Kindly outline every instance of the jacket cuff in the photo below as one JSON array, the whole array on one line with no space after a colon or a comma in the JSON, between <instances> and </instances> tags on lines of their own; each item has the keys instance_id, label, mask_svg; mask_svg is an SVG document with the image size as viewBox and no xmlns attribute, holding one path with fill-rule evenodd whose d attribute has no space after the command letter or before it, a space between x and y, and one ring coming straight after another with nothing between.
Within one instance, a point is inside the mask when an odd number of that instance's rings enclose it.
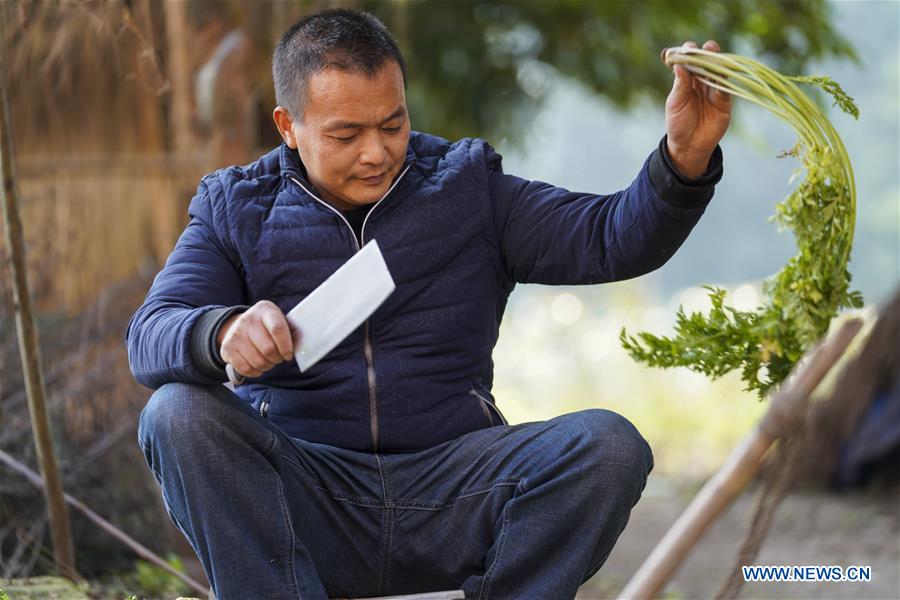
<instances>
[{"instance_id":1,"label":"jacket cuff","mask_svg":"<svg viewBox=\"0 0 900 600\"><path fill-rule=\"evenodd\" d=\"M696 178L688 178L682 175L673 165L667 149L667 136L663 136L658 147L651 156L649 162L649 175L651 182L663 200L675 206L682 208L696 208L705 206L713 196L714 187L720 180L723 174L723 157L721 147L717 145L711 157L705 173Z\"/></svg>"},{"instance_id":2,"label":"jacket cuff","mask_svg":"<svg viewBox=\"0 0 900 600\"><path fill-rule=\"evenodd\" d=\"M190 350L192 359L197 369L205 376L224 381L228 379L225 369L225 364L219 353L219 348L216 342L220 329L229 318L235 314L247 310L250 306L239 305L231 307L223 307L210 310L201 315L195 324L191 335Z\"/></svg>"}]
</instances>

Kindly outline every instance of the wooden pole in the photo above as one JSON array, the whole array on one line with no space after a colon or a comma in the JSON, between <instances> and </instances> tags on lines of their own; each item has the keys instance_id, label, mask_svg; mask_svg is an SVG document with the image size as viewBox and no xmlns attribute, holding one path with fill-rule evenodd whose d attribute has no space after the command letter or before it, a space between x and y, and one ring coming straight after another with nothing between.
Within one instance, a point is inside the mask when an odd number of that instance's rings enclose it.
<instances>
[{"instance_id":1,"label":"wooden pole","mask_svg":"<svg viewBox=\"0 0 900 600\"><path fill-rule=\"evenodd\" d=\"M794 373L770 399L767 412L756 429L737 446L717 473L709 480L651 553L619 595L619 599L649 599L657 596L705 532L748 484L760 467L764 455L776 439L788 435L804 422L808 397L841 356L862 326L861 319L849 319L831 336L796 366Z\"/></svg>"},{"instance_id":2,"label":"wooden pole","mask_svg":"<svg viewBox=\"0 0 900 600\"><path fill-rule=\"evenodd\" d=\"M165 77L156 58L157 52L154 43L153 21L150 0L134 0L124 12L125 22L131 26L135 39L135 46L132 59L134 71L137 76L134 88L136 117L135 125L139 136L141 151L157 153L165 149L165 139L162 108L160 96L166 86Z\"/></svg>"},{"instance_id":3,"label":"wooden pole","mask_svg":"<svg viewBox=\"0 0 900 600\"><path fill-rule=\"evenodd\" d=\"M188 53L188 35L187 8L185 0L169 0L163 3L167 44L166 58L168 75L171 85L171 112L170 129L171 141L177 154L181 157L191 151L193 143L192 111L191 68Z\"/></svg>"},{"instance_id":4,"label":"wooden pole","mask_svg":"<svg viewBox=\"0 0 900 600\"><path fill-rule=\"evenodd\" d=\"M15 172L13 136L5 70L5 41L0 34L0 119L0 164L3 178L2 197L4 228L13 282L12 288L19 348L34 440L43 481L50 522L55 565L60 575L73 580L80 579L75 569L74 552L67 509L64 498L46 409L37 335L31 304L30 290L27 276L23 232L18 206L18 192ZM0 33L4 30L3 15L0 9Z\"/></svg>"}]
</instances>

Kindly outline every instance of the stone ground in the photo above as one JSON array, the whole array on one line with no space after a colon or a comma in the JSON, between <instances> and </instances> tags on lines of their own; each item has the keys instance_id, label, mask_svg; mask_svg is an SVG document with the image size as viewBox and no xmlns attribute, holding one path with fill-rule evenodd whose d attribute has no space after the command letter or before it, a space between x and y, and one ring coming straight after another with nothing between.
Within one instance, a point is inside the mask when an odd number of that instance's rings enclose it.
<instances>
[{"instance_id":1,"label":"stone ground","mask_svg":"<svg viewBox=\"0 0 900 600\"><path fill-rule=\"evenodd\" d=\"M842 494L815 492L799 492L788 496L779 508L771 530L754 565L871 565L872 581L863 583L747 583L743 589L740 598L900 599L900 486L891 491ZM699 485L690 486L651 476L645 493L633 512L628 526L601 571L582 587L577 597L581 600L614 598L691 500ZM732 567L755 504L756 494L746 493L720 519L701 541L664 591L663 598L712 598Z\"/></svg>"}]
</instances>

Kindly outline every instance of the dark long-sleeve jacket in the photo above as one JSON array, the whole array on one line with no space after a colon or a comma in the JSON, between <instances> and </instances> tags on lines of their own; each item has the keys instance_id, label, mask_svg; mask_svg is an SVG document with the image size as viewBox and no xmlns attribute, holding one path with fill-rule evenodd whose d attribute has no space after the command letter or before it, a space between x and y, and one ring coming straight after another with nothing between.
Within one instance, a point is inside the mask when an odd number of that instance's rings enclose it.
<instances>
[{"instance_id":1,"label":"dark long-sleeve jacket","mask_svg":"<svg viewBox=\"0 0 900 600\"><path fill-rule=\"evenodd\" d=\"M294 437L369 452L409 451L445 442L467 432L499 424L502 419L492 397L492 353L507 300L516 283L591 284L629 279L659 268L679 248L704 211L721 173L721 152L717 147L706 174L696 181L684 181L671 166L662 144L652 153L629 187L611 195L580 193L502 173L500 155L481 139L465 139L452 143L432 135L412 133L404 167L390 192L369 211L361 231L363 242L376 239L398 288L367 321L305 374L289 361L237 388L235 392ZM127 328L126 339L131 370L137 381L154 389L168 382L219 384L227 379L214 341L216 329L231 312L268 298L287 313L359 249L359 241L342 214L315 196L296 153L283 144L248 166L222 169L204 177L189 207L190 222Z\"/></svg>"}]
</instances>

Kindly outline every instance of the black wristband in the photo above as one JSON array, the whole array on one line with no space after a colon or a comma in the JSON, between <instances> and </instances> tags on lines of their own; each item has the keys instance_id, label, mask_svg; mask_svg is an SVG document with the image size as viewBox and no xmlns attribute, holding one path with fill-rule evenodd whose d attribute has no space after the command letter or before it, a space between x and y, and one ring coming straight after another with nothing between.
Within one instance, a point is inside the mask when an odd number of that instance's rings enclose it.
<instances>
[{"instance_id":1,"label":"black wristband","mask_svg":"<svg viewBox=\"0 0 900 600\"><path fill-rule=\"evenodd\" d=\"M714 186L720 181L723 174L723 156L721 147L717 145L712 154L706 171L697 178L688 178L679 173L672 163L667 147L667 136L663 136L658 147L651 156L648 167L651 182L663 199L673 205L682 208L695 208L705 206L713 196Z\"/></svg>"},{"instance_id":2,"label":"black wristband","mask_svg":"<svg viewBox=\"0 0 900 600\"><path fill-rule=\"evenodd\" d=\"M228 319L235 314L247 310L250 306L238 305L236 306L219 308L208 311L199 317L192 332L190 345L191 355L195 365L200 372L209 377L224 381L228 380L225 368L225 364L220 355L217 340L218 334L221 328Z\"/></svg>"}]
</instances>

